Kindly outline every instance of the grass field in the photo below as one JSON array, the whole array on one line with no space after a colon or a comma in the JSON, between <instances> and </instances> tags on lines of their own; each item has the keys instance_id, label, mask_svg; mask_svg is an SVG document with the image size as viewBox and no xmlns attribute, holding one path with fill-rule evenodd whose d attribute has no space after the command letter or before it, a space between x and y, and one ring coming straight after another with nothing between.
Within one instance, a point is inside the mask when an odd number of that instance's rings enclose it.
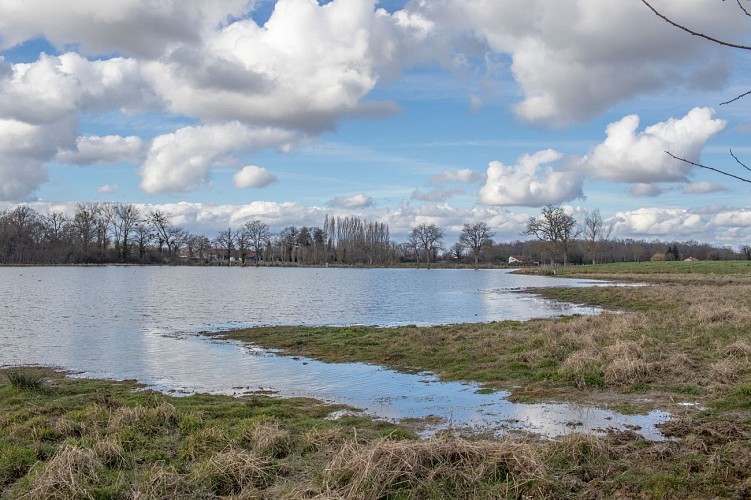
<instances>
[{"instance_id":1,"label":"grass field","mask_svg":"<svg viewBox=\"0 0 751 500\"><path fill-rule=\"evenodd\" d=\"M577 401L634 412L652 408L668 409L676 417L661 428L670 441L652 443L631 432L611 433L603 437L576 434L548 441L531 436L496 437L443 435L420 441L409 429L356 415L332 421L325 417L338 408L303 399L284 400L258 396L236 398L200 395L177 398L139 389L134 383L71 379L51 370L20 368L0 370L0 498L520 498L620 497L671 498L750 497L751 489L751 268L745 263L658 263L566 268L555 274L652 282L649 286L546 289L540 292L549 297L606 307L614 311L597 316L422 328L266 328L228 332L226 336L328 361L365 361L407 371L432 370L445 379L475 380L494 388L510 389L517 400Z\"/></svg>"}]
</instances>

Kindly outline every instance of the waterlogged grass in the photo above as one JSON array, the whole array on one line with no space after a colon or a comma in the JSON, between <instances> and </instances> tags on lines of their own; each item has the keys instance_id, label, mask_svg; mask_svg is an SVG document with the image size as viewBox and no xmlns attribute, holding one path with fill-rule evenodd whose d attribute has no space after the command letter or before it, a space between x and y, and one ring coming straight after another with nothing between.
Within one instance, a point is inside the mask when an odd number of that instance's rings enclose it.
<instances>
[{"instance_id":1,"label":"waterlogged grass","mask_svg":"<svg viewBox=\"0 0 751 500\"><path fill-rule=\"evenodd\" d=\"M433 371L443 379L476 381L493 388L511 390L513 397L526 400L537 399L590 400L600 403L609 399L638 399L629 395L643 395L636 404L644 408L676 402L700 400L704 403L722 399L738 385L751 381L751 283L748 275L740 275L730 282L725 274L722 280L709 279L698 283L674 282L661 283L656 273L650 286L609 286L578 288L548 288L534 291L548 298L603 307L611 311L600 315L516 322L510 321L485 324L466 324L430 327L377 328L371 327L276 327L245 329L223 333L227 337L329 362L363 362L381 365L406 372ZM613 272L623 272L620 265Z\"/></svg>"},{"instance_id":2,"label":"waterlogged grass","mask_svg":"<svg viewBox=\"0 0 751 500\"><path fill-rule=\"evenodd\" d=\"M139 389L135 383L67 379L62 373L37 369L4 371L0 385L0 490L3 498L206 498L238 494L281 497L301 486L322 489L320 476L326 465L344 442L369 442L380 439L414 439L415 435L405 429L359 416L348 416L338 420L326 420L327 415L340 408L304 399L276 399L262 396L232 397L200 395L178 398ZM28 391L10 383L10 374L42 378L45 391Z\"/></svg>"},{"instance_id":3,"label":"waterlogged grass","mask_svg":"<svg viewBox=\"0 0 751 500\"><path fill-rule=\"evenodd\" d=\"M672 282L685 283L702 283L735 282L739 279L748 282L751 278L751 261L708 261L694 262L672 261L653 262L631 262L593 265L559 267L554 269L548 268L522 268L515 272L522 274L539 274L562 277L572 277L619 280L624 281L658 281L662 283Z\"/></svg>"},{"instance_id":4,"label":"waterlogged grass","mask_svg":"<svg viewBox=\"0 0 751 500\"><path fill-rule=\"evenodd\" d=\"M178 398L139 389L134 383L71 379L58 372L34 370L34 375L44 377L45 391L23 391L3 378L0 382L0 496L4 499L71 498L385 498L431 499L453 498L690 497L743 497L751 492L748 474L751 463L747 427L698 418L673 421L666 430L676 440L662 443L647 442L634 433L616 433L603 438L574 434L548 442L524 436L468 439L446 434L418 441L409 430L363 417L326 420L334 407L303 399L275 399L261 396L231 397L200 395Z\"/></svg>"}]
</instances>

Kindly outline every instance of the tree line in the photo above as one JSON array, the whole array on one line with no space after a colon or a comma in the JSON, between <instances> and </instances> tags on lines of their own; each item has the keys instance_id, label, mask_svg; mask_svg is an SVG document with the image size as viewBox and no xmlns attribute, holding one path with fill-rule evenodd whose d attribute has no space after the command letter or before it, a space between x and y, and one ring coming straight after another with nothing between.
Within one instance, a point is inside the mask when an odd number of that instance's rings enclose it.
<instances>
[{"instance_id":1,"label":"tree line","mask_svg":"<svg viewBox=\"0 0 751 500\"><path fill-rule=\"evenodd\" d=\"M251 220L239 227L223 229L213 238L191 233L173 222L172 215L160 210L144 211L135 205L118 203L78 203L71 217L56 211L42 214L23 204L0 213L0 264L99 264L103 263L257 265L264 263L293 263L301 265L339 265L388 266L406 263L429 267L439 261L477 266L508 264L510 259L516 264L566 264L658 260L680 260L691 257L703 260L751 259L751 247L743 246L737 251L694 241L669 242L611 238L612 226L604 221L598 210L591 211L580 224L559 206L546 206L537 217L531 217L521 235L535 238L510 242L495 242L493 229L485 222L464 224L456 242L451 245L446 242L445 231L434 224L419 224L412 229L404 243L396 243L391 239L388 225L359 218L325 216L322 226L287 226L276 234L261 220Z\"/></svg>"}]
</instances>

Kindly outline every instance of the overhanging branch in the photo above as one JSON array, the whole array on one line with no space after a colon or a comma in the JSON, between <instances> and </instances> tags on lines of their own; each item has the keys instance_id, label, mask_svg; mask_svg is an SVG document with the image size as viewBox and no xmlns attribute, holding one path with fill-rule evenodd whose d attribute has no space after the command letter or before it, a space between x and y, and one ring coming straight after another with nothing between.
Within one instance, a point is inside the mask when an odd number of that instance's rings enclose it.
<instances>
[{"instance_id":1,"label":"overhanging branch","mask_svg":"<svg viewBox=\"0 0 751 500\"><path fill-rule=\"evenodd\" d=\"M745 50L751 50L751 46L724 41L694 30L684 25L679 24L657 10L646 0L641 0L643 4L647 6L653 13L671 25L694 36L696 36L724 46Z\"/></svg>"},{"instance_id":2,"label":"overhanging branch","mask_svg":"<svg viewBox=\"0 0 751 500\"><path fill-rule=\"evenodd\" d=\"M751 183L751 179L742 177L719 169L709 166L691 161L687 159L679 157L669 152L668 150L664 152L675 159L697 167L713 171L718 173L747 183ZM747 169L747 167L736 158L736 161Z\"/></svg>"}]
</instances>

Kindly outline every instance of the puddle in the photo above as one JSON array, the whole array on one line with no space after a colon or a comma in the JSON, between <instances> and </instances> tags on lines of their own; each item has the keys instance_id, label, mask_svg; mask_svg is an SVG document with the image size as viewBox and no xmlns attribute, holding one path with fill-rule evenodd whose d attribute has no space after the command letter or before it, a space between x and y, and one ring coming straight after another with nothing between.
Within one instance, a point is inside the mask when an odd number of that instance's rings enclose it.
<instances>
[{"instance_id":1,"label":"puddle","mask_svg":"<svg viewBox=\"0 0 751 500\"><path fill-rule=\"evenodd\" d=\"M420 428L423 435L429 435L444 429L464 430L501 435L508 432L525 431L550 438L575 432L603 434L609 431L633 431L650 440L666 440L655 425L670 419L670 414L658 410L645 415L626 415L599 408L574 404L547 403L535 404L514 403L507 400L508 392L487 393L478 384L441 381L431 373L406 374L378 366L359 363L326 363L298 356L284 356L270 350L233 341L186 335L179 338L180 346L203 344L198 350L206 354L215 349L221 352L223 369L201 370L201 377L181 382L166 380L148 382L152 388L178 395L199 392L234 395L245 394L264 394L281 397L310 397L327 402L346 405L378 418L396 422L408 422L411 426ZM349 412L335 413L331 418L340 418ZM417 421L425 421L422 427L415 425Z\"/></svg>"}]
</instances>

